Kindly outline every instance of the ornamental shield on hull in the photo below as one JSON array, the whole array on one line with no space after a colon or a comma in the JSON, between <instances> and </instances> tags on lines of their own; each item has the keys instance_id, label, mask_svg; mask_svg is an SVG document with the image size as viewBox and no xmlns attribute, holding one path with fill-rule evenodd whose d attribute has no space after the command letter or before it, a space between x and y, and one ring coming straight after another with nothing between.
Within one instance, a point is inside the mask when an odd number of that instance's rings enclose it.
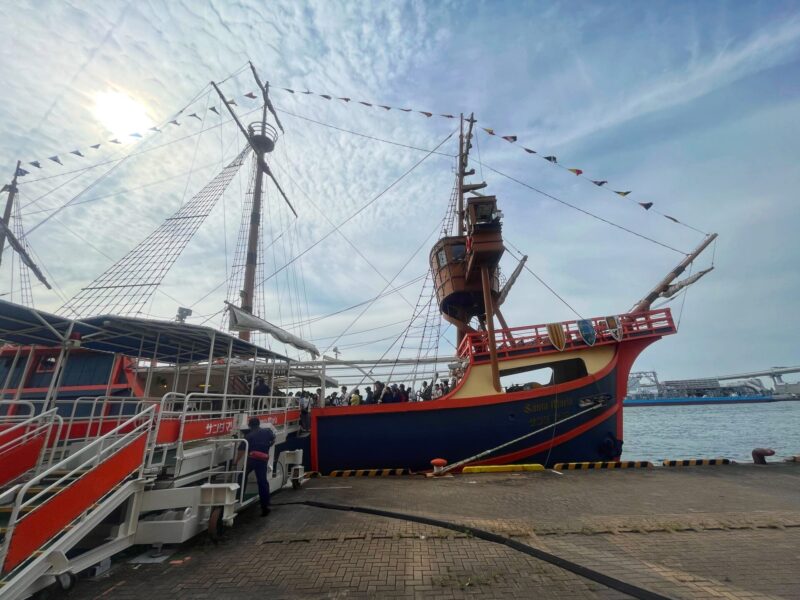
<instances>
[{"instance_id":1,"label":"ornamental shield on hull","mask_svg":"<svg viewBox=\"0 0 800 600\"><path fill-rule=\"evenodd\" d=\"M623 336L623 330L621 321L618 316L609 316L605 318L608 333L612 336L615 341L621 341Z\"/></svg>"},{"instance_id":2,"label":"ornamental shield on hull","mask_svg":"<svg viewBox=\"0 0 800 600\"><path fill-rule=\"evenodd\" d=\"M550 341L555 348L560 351L564 350L566 343L566 337L564 329L561 323L552 323L547 325L548 334Z\"/></svg>"},{"instance_id":3,"label":"ornamental shield on hull","mask_svg":"<svg viewBox=\"0 0 800 600\"><path fill-rule=\"evenodd\" d=\"M577 325L581 338L589 346L593 346L596 340L597 334L591 321L584 319L577 321Z\"/></svg>"}]
</instances>

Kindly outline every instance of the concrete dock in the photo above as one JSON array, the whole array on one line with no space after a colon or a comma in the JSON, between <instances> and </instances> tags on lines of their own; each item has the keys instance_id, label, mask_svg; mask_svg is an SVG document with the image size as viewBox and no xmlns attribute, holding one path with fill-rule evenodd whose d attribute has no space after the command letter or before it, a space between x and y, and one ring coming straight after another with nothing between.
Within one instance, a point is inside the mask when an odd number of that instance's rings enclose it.
<instances>
[{"instance_id":1,"label":"concrete dock","mask_svg":"<svg viewBox=\"0 0 800 600\"><path fill-rule=\"evenodd\" d=\"M218 545L203 536L180 547L162 564L133 564L120 556L109 572L93 580L81 579L67 597L125 599L364 598L627 598L631 595L509 547L461 532L407 520L295 504L310 501L372 508L437 519L499 534L650 593L669 598L800 598L800 464L777 464L766 466L743 465L617 470L459 475L435 480L418 476L310 479L300 491L286 490L274 495L272 515L260 519L257 507L240 515Z\"/></svg>"}]
</instances>

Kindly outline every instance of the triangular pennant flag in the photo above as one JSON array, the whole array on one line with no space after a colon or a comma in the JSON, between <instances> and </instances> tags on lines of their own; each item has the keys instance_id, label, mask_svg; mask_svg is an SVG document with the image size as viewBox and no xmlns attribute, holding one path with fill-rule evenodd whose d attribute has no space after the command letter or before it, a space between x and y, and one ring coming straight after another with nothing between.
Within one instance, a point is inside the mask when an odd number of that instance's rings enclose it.
<instances>
[{"instance_id":1,"label":"triangular pennant flag","mask_svg":"<svg viewBox=\"0 0 800 600\"><path fill-rule=\"evenodd\" d=\"M557 163L557 157L555 156L545 156L544 159L548 161L553 163Z\"/></svg>"},{"instance_id":2,"label":"triangular pennant flag","mask_svg":"<svg viewBox=\"0 0 800 600\"><path fill-rule=\"evenodd\" d=\"M653 203L651 202L639 202L640 206L642 206L645 210L649 210L653 205Z\"/></svg>"},{"instance_id":3,"label":"triangular pennant flag","mask_svg":"<svg viewBox=\"0 0 800 600\"><path fill-rule=\"evenodd\" d=\"M245 94L244 95L244 96L251 99L255 99L257 98L256 96L253 92L249 92Z\"/></svg>"},{"instance_id":4,"label":"triangular pennant flag","mask_svg":"<svg viewBox=\"0 0 800 600\"><path fill-rule=\"evenodd\" d=\"M332 96L325 94L319 94L320 97L330 100L332 99Z\"/></svg>"},{"instance_id":5,"label":"triangular pennant flag","mask_svg":"<svg viewBox=\"0 0 800 600\"><path fill-rule=\"evenodd\" d=\"M60 165L64 165L63 164L60 159L57 155L56 155L49 157L49 161L50 160Z\"/></svg>"},{"instance_id":6,"label":"triangular pennant flag","mask_svg":"<svg viewBox=\"0 0 800 600\"><path fill-rule=\"evenodd\" d=\"M115 138L116 139L109 140L110 143L121 144L121 141Z\"/></svg>"},{"instance_id":7,"label":"triangular pennant flag","mask_svg":"<svg viewBox=\"0 0 800 600\"><path fill-rule=\"evenodd\" d=\"M74 150L70 152L72 154L80 157L84 157L83 153L79 150Z\"/></svg>"},{"instance_id":8,"label":"triangular pennant flag","mask_svg":"<svg viewBox=\"0 0 800 600\"><path fill-rule=\"evenodd\" d=\"M506 136L502 136L502 140L503 139L511 143L513 143L517 141L517 136L513 135L508 135Z\"/></svg>"},{"instance_id":9,"label":"triangular pennant flag","mask_svg":"<svg viewBox=\"0 0 800 600\"><path fill-rule=\"evenodd\" d=\"M138 138L142 138L143 136L140 134L136 132L129 134L130 137Z\"/></svg>"},{"instance_id":10,"label":"triangular pennant flag","mask_svg":"<svg viewBox=\"0 0 800 600\"><path fill-rule=\"evenodd\" d=\"M169 124L173 124L177 126L180 126L180 123L176 120L173 120L169 121Z\"/></svg>"},{"instance_id":11,"label":"triangular pennant flag","mask_svg":"<svg viewBox=\"0 0 800 600\"><path fill-rule=\"evenodd\" d=\"M374 106L370 103L362 101L359 101L360 104L370 107Z\"/></svg>"},{"instance_id":12,"label":"triangular pennant flag","mask_svg":"<svg viewBox=\"0 0 800 600\"><path fill-rule=\"evenodd\" d=\"M26 170L20 167L18 167L16 171L16 176L21 177L23 177L29 174L29 171Z\"/></svg>"},{"instance_id":13,"label":"triangular pennant flag","mask_svg":"<svg viewBox=\"0 0 800 600\"><path fill-rule=\"evenodd\" d=\"M421 114L422 114L429 118L433 116L433 113L424 111L416 111L418 112Z\"/></svg>"},{"instance_id":14,"label":"triangular pennant flag","mask_svg":"<svg viewBox=\"0 0 800 600\"><path fill-rule=\"evenodd\" d=\"M400 108L399 110L406 112L412 112L413 109L405 108Z\"/></svg>"},{"instance_id":15,"label":"triangular pennant flag","mask_svg":"<svg viewBox=\"0 0 800 600\"><path fill-rule=\"evenodd\" d=\"M193 117L201 121L202 121L201 117L200 117L195 113L193 113L187 116L192 117Z\"/></svg>"},{"instance_id":16,"label":"triangular pennant flag","mask_svg":"<svg viewBox=\"0 0 800 600\"><path fill-rule=\"evenodd\" d=\"M236 99L232 99L230 100L226 100L226 103L230 105L237 106L239 106L238 105L235 100Z\"/></svg>"},{"instance_id":17,"label":"triangular pennant flag","mask_svg":"<svg viewBox=\"0 0 800 600\"><path fill-rule=\"evenodd\" d=\"M496 135L494 130L490 128L482 128L486 133L493 136Z\"/></svg>"},{"instance_id":18,"label":"triangular pennant flag","mask_svg":"<svg viewBox=\"0 0 800 600\"><path fill-rule=\"evenodd\" d=\"M213 112L218 115L219 115L219 113L215 106L211 106L210 109Z\"/></svg>"},{"instance_id":19,"label":"triangular pennant flag","mask_svg":"<svg viewBox=\"0 0 800 600\"><path fill-rule=\"evenodd\" d=\"M584 172L580 169L576 168L568 168L567 170L573 173L577 176L579 176Z\"/></svg>"},{"instance_id":20,"label":"triangular pennant flag","mask_svg":"<svg viewBox=\"0 0 800 600\"><path fill-rule=\"evenodd\" d=\"M439 116L446 118L450 118L451 119L455 118L455 116L450 114L440 114Z\"/></svg>"},{"instance_id":21,"label":"triangular pennant flag","mask_svg":"<svg viewBox=\"0 0 800 600\"><path fill-rule=\"evenodd\" d=\"M339 99L345 102L350 102L351 100L351 98L347 97L340 97L337 99Z\"/></svg>"},{"instance_id":22,"label":"triangular pennant flag","mask_svg":"<svg viewBox=\"0 0 800 600\"><path fill-rule=\"evenodd\" d=\"M281 88L288 92L294 94L295 92L295 91L289 88Z\"/></svg>"},{"instance_id":23,"label":"triangular pennant flag","mask_svg":"<svg viewBox=\"0 0 800 600\"><path fill-rule=\"evenodd\" d=\"M601 187L606 184L609 183L605 180L591 180L593 184L594 184Z\"/></svg>"},{"instance_id":24,"label":"triangular pennant flag","mask_svg":"<svg viewBox=\"0 0 800 600\"><path fill-rule=\"evenodd\" d=\"M623 197L625 197L631 193L631 191L615 191L615 193Z\"/></svg>"},{"instance_id":25,"label":"triangular pennant flag","mask_svg":"<svg viewBox=\"0 0 800 600\"><path fill-rule=\"evenodd\" d=\"M667 215L662 215L666 218L674 222L675 223L680 224L680 222L675 218L671 216Z\"/></svg>"},{"instance_id":26,"label":"triangular pennant flag","mask_svg":"<svg viewBox=\"0 0 800 600\"><path fill-rule=\"evenodd\" d=\"M31 161L29 164L35 167L40 169L42 168L40 162L38 161Z\"/></svg>"},{"instance_id":27,"label":"triangular pennant flag","mask_svg":"<svg viewBox=\"0 0 800 600\"><path fill-rule=\"evenodd\" d=\"M379 105L379 107L383 108L388 111L389 110L391 110L391 107L389 106L383 105Z\"/></svg>"},{"instance_id":28,"label":"triangular pennant flag","mask_svg":"<svg viewBox=\"0 0 800 600\"><path fill-rule=\"evenodd\" d=\"M528 153L532 154L536 154L536 151L533 150L526 147L523 147L524 150Z\"/></svg>"},{"instance_id":29,"label":"triangular pennant flag","mask_svg":"<svg viewBox=\"0 0 800 600\"><path fill-rule=\"evenodd\" d=\"M11 186L8 184L6 184L2 186L2 189L0 189L0 193L7 192L11 190Z\"/></svg>"},{"instance_id":30,"label":"triangular pennant flag","mask_svg":"<svg viewBox=\"0 0 800 600\"><path fill-rule=\"evenodd\" d=\"M91 145L90 147L96 150L100 148L101 144L93 144L95 145Z\"/></svg>"}]
</instances>

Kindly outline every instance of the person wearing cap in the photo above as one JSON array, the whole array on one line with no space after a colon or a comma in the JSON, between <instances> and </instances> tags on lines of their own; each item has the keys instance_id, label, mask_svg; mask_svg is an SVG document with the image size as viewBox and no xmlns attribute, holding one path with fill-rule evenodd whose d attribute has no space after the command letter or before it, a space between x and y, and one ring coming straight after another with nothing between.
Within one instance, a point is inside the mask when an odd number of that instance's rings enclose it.
<instances>
[{"instance_id":1,"label":"person wearing cap","mask_svg":"<svg viewBox=\"0 0 800 600\"><path fill-rule=\"evenodd\" d=\"M251 472L255 473L258 489L262 517L268 515L270 511L270 496L268 476L269 452L275 441L275 435L271 427L262 428L258 417L251 417L248 422L249 431L245 436L248 446L248 455L244 477L240 484L243 487L247 485L247 480ZM245 449L241 449L236 459L236 463L240 463Z\"/></svg>"}]
</instances>

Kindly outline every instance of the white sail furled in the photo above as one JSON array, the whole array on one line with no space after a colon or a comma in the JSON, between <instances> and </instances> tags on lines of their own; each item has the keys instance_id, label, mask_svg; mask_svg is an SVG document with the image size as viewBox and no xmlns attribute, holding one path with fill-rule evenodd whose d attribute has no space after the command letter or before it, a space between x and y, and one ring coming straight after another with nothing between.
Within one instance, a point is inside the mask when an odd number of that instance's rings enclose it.
<instances>
[{"instance_id":1,"label":"white sail furled","mask_svg":"<svg viewBox=\"0 0 800 600\"><path fill-rule=\"evenodd\" d=\"M315 358L321 354L315 345L263 319L248 313L232 304L226 302L229 311L230 325L230 330L241 331L253 331L255 330L263 332L286 344L307 352Z\"/></svg>"}]
</instances>

